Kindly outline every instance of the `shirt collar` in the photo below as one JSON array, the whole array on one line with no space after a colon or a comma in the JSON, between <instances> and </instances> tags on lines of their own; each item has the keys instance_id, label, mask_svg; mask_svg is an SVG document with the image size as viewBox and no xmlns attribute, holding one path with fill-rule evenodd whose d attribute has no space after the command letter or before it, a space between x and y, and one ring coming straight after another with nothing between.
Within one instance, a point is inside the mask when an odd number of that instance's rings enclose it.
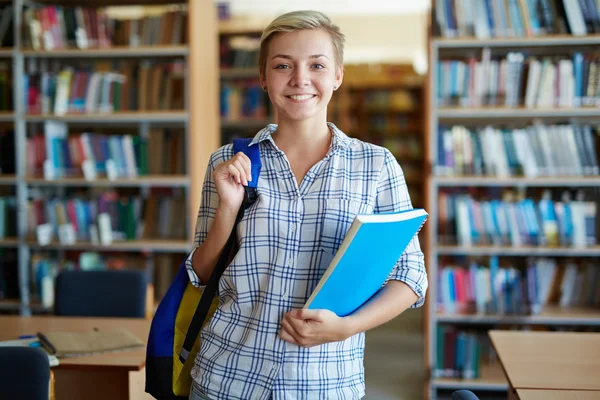
<instances>
[{"instance_id":1,"label":"shirt collar","mask_svg":"<svg viewBox=\"0 0 600 400\"><path fill-rule=\"evenodd\" d=\"M352 141L349 137L332 123L330 122L327 123L331 130L333 134L332 149L349 147ZM254 137L249 146L268 140L274 145L272 134L276 131L278 124L268 124L265 128L261 129Z\"/></svg>"}]
</instances>

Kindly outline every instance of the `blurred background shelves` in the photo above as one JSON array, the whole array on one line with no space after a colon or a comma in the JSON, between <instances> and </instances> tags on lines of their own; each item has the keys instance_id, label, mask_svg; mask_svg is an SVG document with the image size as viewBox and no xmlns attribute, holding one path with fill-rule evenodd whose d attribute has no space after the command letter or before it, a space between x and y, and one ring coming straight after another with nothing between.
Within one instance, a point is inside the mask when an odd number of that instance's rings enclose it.
<instances>
[{"instance_id":1,"label":"blurred background shelves","mask_svg":"<svg viewBox=\"0 0 600 400\"><path fill-rule=\"evenodd\" d=\"M568 326L573 325L600 326L600 310L592 308L562 307L551 306L543 308L538 314L532 315L509 315L449 314L438 313L436 317L440 323L491 325L503 324L512 325L527 325Z\"/></svg>"},{"instance_id":2,"label":"blurred background shelves","mask_svg":"<svg viewBox=\"0 0 600 400\"><path fill-rule=\"evenodd\" d=\"M37 249L66 250L105 251L109 252L116 251L154 252L187 252L191 250L190 243L185 240L150 240L137 240L115 241L108 245L93 244L90 242L84 242L72 244L62 244L54 242L47 244L41 245L34 241L28 241L27 245L32 248Z\"/></svg>"},{"instance_id":3,"label":"blurred background shelves","mask_svg":"<svg viewBox=\"0 0 600 400\"><path fill-rule=\"evenodd\" d=\"M592 34L583 36L563 35L551 35L535 37L517 38L492 38L488 39L466 38L436 38L431 41L432 45L439 49L465 49L490 47L502 47L517 48L521 47L525 48L540 47L584 46L589 46L600 45L600 35L596 34Z\"/></svg>"},{"instance_id":4,"label":"blurred background shelves","mask_svg":"<svg viewBox=\"0 0 600 400\"><path fill-rule=\"evenodd\" d=\"M486 333L490 329L577 330L596 331L600 325L600 248L598 243L600 180L598 158L600 151L600 100L599 71L600 17L590 3L564 0L508 1L432 0L428 84L427 158L430 172L427 183L429 220L427 264L430 284L427 308L427 363L430 373L429 398L446 398L450 390L466 388L475 391L480 399L505 397L508 386Z\"/></svg>"},{"instance_id":5,"label":"blurred background shelves","mask_svg":"<svg viewBox=\"0 0 600 400\"><path fill-rule=\"evenodd\" d=\"M83 58L87 57L94 58L100 57L104 58L117 57L175 57L182 57L188 55L188 47L185 45L178 45L170 46L165 45L161 46L114 46L107 48L81 49L34 50L25 49L20 52L24 57L51 58ZM0 50L0 55L3 53Z\"/></svg>"},{"instance_id":6,"label":"blurred background shelves","mask_svg":"<svg viewBox=\"0 0 600 400\"><path fill-rule=\"evenodd\" d=\"M107 269L138 268L147 271L157 301L164 294L181 260L191 248L195 218L186 217L197 213L205 167L219 137L218 118L212 110L218 92L212 74L199 65L217 65L217 54L202 48L204 38L218 32L217 21L210 18L213 3L163 0L97 1L68 0L31 2L18 0L0 3L0 14L11 26L0 35L0 189L0 310L26 315L52 310L40 304L40 279L45 276L55 277L61 269ZM89 236L101 231L113 237L109 245L93 244ZM52 232L49 240L40 240L40 232ZM188 28L198 31L196 35L188 35Z\"/></svg>"}]
</instances>

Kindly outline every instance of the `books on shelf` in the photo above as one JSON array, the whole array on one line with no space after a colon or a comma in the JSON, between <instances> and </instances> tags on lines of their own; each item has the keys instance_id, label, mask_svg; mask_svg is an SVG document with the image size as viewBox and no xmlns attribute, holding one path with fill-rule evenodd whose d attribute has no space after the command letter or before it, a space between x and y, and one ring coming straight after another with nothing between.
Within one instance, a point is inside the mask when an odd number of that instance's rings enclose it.
<instances>
[{"instance_id":1,"label":"books on shelf","mask_svg":"<svg viewBox=\"0 0 600 400\"><path fill-rule=\"evenodd\" d=\"M260 35L256 36L246 35L236 35L234 36L230 36L222 37L220 41L220 51L219 56L221 68L256 68L256 72L258 73L258 60L260 45Z\"/></svg>"},{"instance_id":2,"label":"books on shelf","mask_svg":"<svg viewBox=\"0 0 600 400\"><path fill-rule=\"evenodd\" d=\"M61 66L60 70L28 73L24 78L25 84L24 108L28 114L47 114L64 115L68 113L108 113L116 111L180 110L184 109L184 97L185 65L183 61L158 62L144 61L138 62L121 60L113 62L106 61L89 63L84 67ZM37 68L30 66L29 71L35 71Z\"/></svg>"},{"instance_id":3,"label":"books on shelf","mask_svg":"<svg viewBox=\"0 0 600 400\"><path fill-rule=\"evenodd\" d=\"M581 330L597 323L597 310L600 305L600 268L594 257L600 227L598 189L591 186L600 174L598 126L594 118L600 108L600 61L596 49L600 36L600 1L594 0L433 0L431 18L433 37L429 80L432 96L429 150L433 160L433 195L430 201L437 203L430 271L437 283L429 318L432 340L428 344L432 378L468 379L464 382L432 379L429 387L434 393L448 382L454 389L462 386L501 391L500 383L481 374L483 367L494 364L496 357L487 338L487 325L500 324L501 329L532 329ZM489 116L491 121L453 125L441 122L447 118L472 120ZM544 254L546 250L557 257L531 257L531 253ZM479 189L470 178L490 187ZM465 330L467 324L480 329ZM557 190L553 186L569 188Z\"/></svg>"},{"instance_id":4,"label":"books on shelf","mask_svg":"<svg viewBox=\"0 0 600 400\"><path fill-rule=\"evenodd\" d=\"M597 153L600 131L596 125L574 121L568 124L547 125L540 121L535 121L532 125L515 128L488 125L470 129L462 125L440 126L437 137L437 162L434 173L439 176L482 176L499 177L524 176L530 178L543 177L578 176L598 175L600 171Z\"/></svg>"},{"instance_id":5,"label":"books on shelf","mask_svg":"<svg viewBox=\"0 0 600 400\"><path fill-rule=\"evenodd\" d=\"M221 86L220 101L220 114L222 118L232 121L238 121L247 118L255 118L259 119L268 117L268 95L262 89L257 78L245 80L224 82Z\"/></svg>"},{"instance_id":6,"label":"books on shelf","mask_svg":"<svg viewBox=\"0 0 600 400\"><path fill-rule=\"evenodd\" d=\"M17 213L17 205L15 197L0 196L0 240L8 238L15 238L18 236L17 227L17 221L16 217Z\"/></svg>"},{"instance_id":7,"label":"books on shelf","mask_svg":"<svg viewBox=\"0 0 600 400\"><path fill-rule=\"evenodd\" d=\"M407 161L422 161L424 150L422 147L422 141L413 135L402 136L400 132L394 137L385 137L381 140L381 144L389 150L396 158L403 167Z\"/></svg>"},{"instance_id":8,"label":"books on shelf","mask_svg":"<svg viewBox=\"0 0 600 400\"><path fill-rule=\"evenodd\" d=\"M0 47L14 47L14 11L12 5L8 5L0 8Z\"/></svg>"},{"instance_id":9,"label":"books on shelf","mask_svg":"<svg viewBox=\"0 0 600 400\"><path fill-rule=\"evenodd\" d=\"M111 8L46 6L44 7L26 7L23 12L23 19L24 35L23 39L24 47L36 50L53 50L69 48L87 49L92 48L107 48L113 46L127 46L134 47L141 46L176 45L187 43L187 12L184 7L178 6L165 9L159 13L154 12L151 14L144 12L133 18L127 16L132 13L120 12L119 8ZM2 26L0 17L0 36Z\"/></svg>"},{"instance_id":10,"label":"books on shelf","mask_svg":"<svg viewBox=\"0 0 600 400\"><path fill-rule=\"evenodd\" d=\"M472 259L468 265L444 261L438 272L437 312L447 314L537 315L547 306L595 308L600 307L600 269L592 261L578 262L571 260L559 260L552 258L531 258L518 263L514 260L500 260L496 255L488 258L487 265Z\"/></svg>"},{"instance_id":11,"label":"books on shelf","mask_svg":"<svg viewBox=\"0 0 600 400\"><path fill-rule=\"evenodd\" d=\"M180 188L190 185L186 159L187 127L186 97L188 68L188 1L142 6L97 7L91 4L19 2L0 6L0 111L4 125L0 129L0 298L16 299L0 303L1 310L47 311L48 295L30 298L23 277L35 282L37 274L27 274L28 263L38 252L65 258L76 251L95 249L105 255L115 252L122 256L138 253L142 268L152 269L153 260L147 260L154 253L182 253L186 251L188 192ZM13 82L22 86L15 98ZM163 277L163 288L169 285Z\"/></svg>"},{"instance_id":12,"label":"books on shelf","mask_svg":"<svg viewBox=\"0 0 600 400\"><path fill-rule=\"evenodd\" d=\"M509 191L505 191L503 199L484 199L478 200L469 194L440 192L438 196L439 212L438 234L441 242L447 241L457 243L462 246L485 245L582 247L593 246L597 243L598 207L597 198L586 200L571 199L570 192L563 192L562 198L554 200L548 191L538 200L531 198L520 198Z\"/></svg>"},{"instance_id":13,"label":"books on shelf","mask_svg":"<svg viewBox=\"0 0 600 400\"><path fill-rule=\"evenodd\" d=\"M10 111L14 110L13 103L13 79L11 63L10 61L0 61L0 111ZM0 24L2 23L0 15ZM1 24L0 27L1 30Z\"/></svg>"},{"instance_id":14,"label":"books on shelf","mask_svg":"<svg viewBox=\"0 0 600 400\"><path fill-rule=\"evenodd\" d=\"M545 108L600 107L600 59L596 53L569 52L564 55L543 56L529 55L523 52L509 52L505 57L499 56L492 57L489 49L483 49L481 59L471 56L465 59L440 60L436 65L437 85L437 104L441 107L453 106L468 107L497 106L512 107L523 106L529 108Z\"/></svg>"},{"instance_id":15,"label":"books on shelf","mask_svg":"<svg viewBox=\"0 0 600 400\"><path fill-rule=\"evenodd\" d=\"M537 1L521 0L435 0L433 13L434 31L436 35L448 38L461 37L475 37L479 39L510 37L535 37L556 34L569 34L578 36L595 33L600 33L600 4L595 0L541 0Z\"/></svg>"},{"instance_id":16,"label":"books on shelf","mask_svg":"<svg viewBox=\"0 0 600 400\"><path fill-rule=\"evenodd\" d=\"M445 325L437 327L435 346L437 347L435 365L432 375L438 378L479 379L482 375L481 371L483 364L487 365L494 364L497 360L497 356L487 336L487 332L483 331L468 331Z\"/></svg>"},{"instance_id":17,"label":"books on shelf","mask_svg":"<svg viewBox=\"0 0 600 400\"><path fill-rule=\"evenodd\" d=\"M145 269L150 261L154 265L153 272L154 294L157 301L163 297L171 283L180 264L185 254L120 252L105 252L68 250L62 257L58 257L57 253L47 250L35 250L31 256L29 265L30 283L30 292L32 296L32 301L38 301L49 296L42 292L47 289L42 284L43 279L49 277L53 282L61 270L75 269L86 270L101 270L110 269L114 270L125 269Z\"/></svg>"},{"instance_id":18,"label":"books on shelf","mask_svg":"<svg viewBox=\"0 0 600 400\"><path fill-rule=\"evenodd\" d=\"M419 231L425 222L428 214L422 209L414 209L395 213L388 213L364 215L357 215L330 264L305 304L305 308L312 309L326 309L332 311L339 316L347 316L359 308L382 288L400 257L413 238Z\"/></svg>"},{"instance_id":19,"label":"books on shelf","mask_svg":"<svg viewBox=\"0 0 600 400\"><path fill-rule=\"evenodd\" d=\"M358 110L369 113L384 113L396 112L400 113L405 112L411 112L416 110L420 99L413 93L409 90L395 88L391 89L382 88L360 93L353 94L350 105L351 109Z\"/></svg>"},{"instance_id":20,"label":"books on shelf","mask_svg":"<svg viewBox=\"0 0 600 400\"><path fill-rule=\"evenodd\" d=\"M165 239L182 239L186 238L185 223L185 199L178 195L154 195L147 198L133 195L121 195L115 191L106 191L96 195L42 198L38 197L29 200L27 204L27 233L30 238L35 238L42 246L57 241L62 244L91 243L95 245L110 245L113 241L160 238Z\"/></svg>"},{"instance_id":21,"label":"books on shelf","mask_svg":"<svg viewBox=\"0 0 600 400\"><path fill-rule=\"evenodd\" d=\"M53 121L46 121L43 134L31 134L26 141L26 160L27 176L32 177L42 176L46 179L58 179L66 177L82 177L92 180L96 177L107 177L112 180L122 178L132 178L149 175L184 175L186 169L184 164L185 138L181 129L159 128L150 128L147 137L131 134L67 133L67 124Z\"/></svg>"}]
</instances>

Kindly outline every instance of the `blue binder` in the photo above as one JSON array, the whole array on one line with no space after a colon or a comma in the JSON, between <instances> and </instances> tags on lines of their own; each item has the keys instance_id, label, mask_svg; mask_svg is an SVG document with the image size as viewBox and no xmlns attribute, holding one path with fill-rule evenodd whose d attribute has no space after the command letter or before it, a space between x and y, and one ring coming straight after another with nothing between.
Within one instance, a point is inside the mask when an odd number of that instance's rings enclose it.
<instances>
[{"instance_id":1,"label":"blue binder","mask_svg":"<svg viewBox=\"0 0 600 400\"><path fill-rule=\"evenodd\" d=\"M419 231L425 222L428 215L424 209L413 209L397 213L357 215L343 241L326 271L307 302L304 308L313 309L328 309L341 317L349 315L359 308L378 292L389 276L398 260L412 239Z\"/></svg>"}]
</instances>

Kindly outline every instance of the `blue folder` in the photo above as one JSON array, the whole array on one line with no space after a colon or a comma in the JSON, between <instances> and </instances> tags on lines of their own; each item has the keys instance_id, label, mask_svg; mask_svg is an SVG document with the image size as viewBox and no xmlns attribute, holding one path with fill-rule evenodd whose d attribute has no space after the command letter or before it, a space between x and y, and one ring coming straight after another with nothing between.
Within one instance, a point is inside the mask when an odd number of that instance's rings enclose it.
<instances>
[{"instance_id":1,"label":"blue folder","mask_svg":"<svg viewBox=\"0 0 600 400\"><path fill-rule=\"evenodd\" d=\"M310 309L325 309L330 310L340 317L347 316L359 308L380 290L413 237L417 234L425 222L428 215L424 209L414 209L397 213L357 215L336 254L304 307Z\"/></svg>"}]
</instances>

